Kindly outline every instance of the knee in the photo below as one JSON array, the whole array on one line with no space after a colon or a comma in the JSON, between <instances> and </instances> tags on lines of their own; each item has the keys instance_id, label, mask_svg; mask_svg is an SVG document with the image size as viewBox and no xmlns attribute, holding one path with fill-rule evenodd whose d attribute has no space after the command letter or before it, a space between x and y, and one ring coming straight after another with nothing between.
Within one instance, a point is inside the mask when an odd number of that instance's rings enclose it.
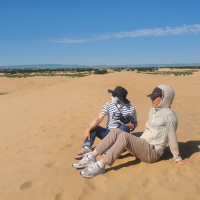
<instances>
[{"instance_id":1,"label":"knee","mask_svg":"<svg viewBox=\"0 0 200 200\"><path fill-rule=\"evenodd\" d=\"M125 130L127 126L125 124L121 124L123 125L120 125L119 129L121 130Z\"/></svg>"},{"instance_id":2,"label":"knee","mask_svg":"<svg viewBox=\"0 0 200 200\"><path fill-rule=\"evenodd\" d=\"M101 126L97 126L97 127L91 130L90 133L96 132L100 131L102 127Z\"/></svg>"},{"instance_id":3,"label":"knee","mask_svg":"<svg viewBox=\"0 0 200 200\"><path fill-rule=\"evenodd\" d=\"M123 125L120 126L119 129L126 132L130 132L130 130L127 126L123 124Z\"/></svg>"},{"instance_id":4,"label":"knee","mask_svg":"<svg viewBox=\"0 0 200 200\"><path fill-rule=\"evenodd\" d=\"M128 139L130 135L130 134L126 132L122 132L119 137L119 139L123 140L123 142L124 140L126 144L128 140Z\"/></svg>"}]
</instances>

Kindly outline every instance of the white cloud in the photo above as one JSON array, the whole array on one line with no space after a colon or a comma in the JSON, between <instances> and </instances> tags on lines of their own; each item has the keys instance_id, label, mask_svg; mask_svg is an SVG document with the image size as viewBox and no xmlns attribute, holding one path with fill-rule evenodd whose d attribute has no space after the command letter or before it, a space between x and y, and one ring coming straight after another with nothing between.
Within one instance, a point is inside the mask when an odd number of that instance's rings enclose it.
<instances>
[{"instance_id":1,"label":"white cloud","mask_svg":"<svg viewBox=\"0 0 200 200\"><path fill-rule=\"evenodd\" d=\"M192 25L187 25L189 26L184 25L181 27L169 28L171 27L166 27L166 29L161 28L149 29L144 29L132 31L123 32L115 33L108 33L104 35L98 35L93 38L78 39L62 38L55 39L54 42L61 43L75 43L90 42L94 41L110 39L117 38L133 37L148 36L158 36L171 35L175 35L186 34L190 32L197 33L199 33L200 31L200 24L196 24Z\"/></svg>"}]
</instances>

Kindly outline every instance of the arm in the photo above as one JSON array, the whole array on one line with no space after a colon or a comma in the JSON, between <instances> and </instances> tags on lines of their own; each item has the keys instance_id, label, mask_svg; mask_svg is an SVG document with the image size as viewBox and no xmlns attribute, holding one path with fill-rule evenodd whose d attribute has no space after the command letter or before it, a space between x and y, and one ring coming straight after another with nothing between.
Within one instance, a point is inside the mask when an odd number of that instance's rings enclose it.
<instances>
[{"instance_id":1,"label":"arm","mask_svg":"<svg viewBox=\"0 0 200 200\"><path fill-rule=\"evenodd\" d=\"M178 142L176 132L177 127L178 123L177 117L175 116L169 116L168 114L166 121L167 135L168 133L169 145L170 149L177 164L184 165L192 164L192 162L184 160L182 160L182 159L179 152Z\"/></svg>"},{"instance_id":2,"label":"arm","mask_svg":"<svg viewBox=\"0 0 200 200\"><path fill-rule=\"evenodd\" d=\"M177 138L176 131L178 124L178 120L176 116L175 117L175 113L174 115L167 115L166 120L166 130L168 135L169 145L171 151L173 155L174 160L177 162L182 160L182 159L179 153L178 141Z\"/></svg>"},{"instance_id":3,"label":"arm","mask_svg":"<svg viewBox=\"0 0 200 200\"><path fill-rule=\"evenodd\" d=\"M126 124L125 124L128 128L133 129L137 127L138 125L136 111L133 107L132 112L130 116L130 122Z\"/></svg>"},{"instance_id":4,"label":"arm","mask_svg":"<svg viewBox=\"0 0 200 200\"><path fill-rule=\"evenodd\" d=\"M100 113L97 118L95 118L91 124L89 126L85 132L85 133L83 138L84 142L87 137L90 141L90 131L97 127L101 122L105 116L105 114Z\"/></svg>"}]
</instances>

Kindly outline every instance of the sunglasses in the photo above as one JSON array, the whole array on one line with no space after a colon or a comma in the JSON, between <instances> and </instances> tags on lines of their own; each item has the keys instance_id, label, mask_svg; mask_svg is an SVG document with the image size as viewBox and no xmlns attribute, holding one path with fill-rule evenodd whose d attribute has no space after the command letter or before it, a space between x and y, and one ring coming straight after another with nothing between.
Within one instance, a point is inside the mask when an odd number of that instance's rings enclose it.
<instances>
[{"instance_id":1,"label":"sunglasses","mask_svg":"<svg viewBox=\"0 0 200 200\"><path fill-rule=\"evenodd\" d=\"M151 97L152 102L153 101L159 97L161 96L156 96L158 97Z\"/></svg>"},{"instance_id":2,"label":"sunglasses","mask_svg":"<svg viewBox=\"0 0 200 200\"><path fill-rule=\"evenodd\" d=\"M114 94L112 94L113 97L118 97Z\"/></svg>"}]
</instances>

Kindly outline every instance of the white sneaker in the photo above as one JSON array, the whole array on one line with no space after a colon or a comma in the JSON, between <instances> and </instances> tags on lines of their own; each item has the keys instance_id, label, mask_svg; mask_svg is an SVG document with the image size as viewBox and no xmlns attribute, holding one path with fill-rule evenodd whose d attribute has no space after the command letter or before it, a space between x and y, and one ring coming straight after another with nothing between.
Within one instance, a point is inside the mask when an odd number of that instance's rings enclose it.
<instances>
[{"instance_id":1,"label":"white sneaker","mask_svg":"<svg viewBox=\"0 0 200 200\"><path fill-rule=\"evenodd\" d=\"M97 175L105 173L105 168L100 168L97 163L97 162L94 163L89 166L89 167L84 170L81 170L80 173L83 177L87 178L91 178L97 176Z\"/></svg>"},{"instance_id":2,"label":"white sneaker","mask_svg":"<svg viewBox=\"0 0 200 200\"><path fill-rule=\"evenodd\" d=\"M82 159L82 160L76 163L73 163L72 166L78 169L83 168L95 163L96 162L96 158L89 159L87 155L85 155Z\"/></svg>"}]
</instances>

